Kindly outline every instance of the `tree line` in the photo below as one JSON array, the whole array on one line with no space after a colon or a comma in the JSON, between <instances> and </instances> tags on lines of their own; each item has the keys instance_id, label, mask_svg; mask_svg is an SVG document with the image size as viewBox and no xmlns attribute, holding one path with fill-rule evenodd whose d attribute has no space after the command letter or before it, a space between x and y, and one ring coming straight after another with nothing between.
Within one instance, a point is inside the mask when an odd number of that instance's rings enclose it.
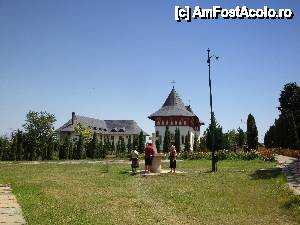
<instances>
[{"instance_id":1,"label":"tree line","mask_svg":"<svg viewBox=\"0 0 300 225\"><path fill-rule=\"evenodd\" d=\"M162 151L166 153L169 152L170 146L172 144L174 144L177 151L179 152L183 151L186 152L190 151L190 150L193 145L193 151L211 151L212 141L213 141L215 150L219 150L223 149L232 150L242 149L247 151L253 149L257 149L258 145L258 132L254 116L251 114L248 115L247 122L247 131L245 132L239 127L237 130L233 129L223 134L223 128L218 123L215 118L215 114L213 113L211 122L209 126L204 133L203 137L200 138L196 133L193 144L191 141L191 134L189 131L184 137L184 146L182 150L180 139L181 137L180 132L180 128L176 127L174 135L171 133L169 127L166 127L164 136L163 145ZM156 147L160 152L161 141L159 137L159 133L157 130L156 134L156 138L155 143Z\"/></svg>"},{"instance_id":2,"label":"tree line","mask_svg":"<svg viewBox=\"0 0 300 225\"><path fill-rule=\"evenodd\" d=\"M280 113L279 118L275 119L274 124L270 126L264 137L264 143L266 147L271 148L275 148L282 147L280 148L300 149L300 91L300 87L295 83L289 83L285 84L283 89L280 94L279 101L279 105L278 109Z\"/></svg>"},{"instance_id":3,"label":"tree line","mask_svg":"<svg viewBox=\"0 0 300 225\"><path fill-rule=\"evenodd\" d=\"M108 137L99 140L97 134L93 132L90 128L86 127L81 124L77 124L74 131L79 134L79 139L75 141L66 136L63 140L58 140L57 133L54 129L54 124L56 121L54 114L46 112L39 112L29 111L26 116L26 121L23 127L23 131L20 129L12 133L10 137L0 137L0 160L9 160L13 161L18 160L49 160L58 159L62 160L69 159L73 159L77 160L86 158L93 159L98 159L105 158L109 154L120 154L130 152L133 148L137 147L140 152L144 151L145 138L142 131L138 136L133 136L133 140L130 135L126 145L124 138L121 137L116 143Z\"/></svg>"}]
</instances>

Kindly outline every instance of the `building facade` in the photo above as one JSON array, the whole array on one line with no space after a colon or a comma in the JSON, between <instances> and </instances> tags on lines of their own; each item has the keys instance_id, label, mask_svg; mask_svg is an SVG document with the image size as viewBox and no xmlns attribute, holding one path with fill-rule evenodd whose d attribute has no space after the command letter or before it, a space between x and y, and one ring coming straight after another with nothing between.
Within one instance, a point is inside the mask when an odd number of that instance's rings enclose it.
<instances>
[{"instance_id":1,"label":"building facade","mask_svg":"<svg viewBox=\"0 0 300 225\"><path fill-rule=\"evenodd\" d=\"M156 138L160 138L161 144L160 149L163 149L163 144L166 127L168 126L171 134L171 138L173 138L172 142L174 142L175 130L177 128L179 128L181 137L180 136L180 141L181 149L184 149L185 139L186 135L190 132L190 141L191 145L190 150L193 151L193 145L196 134L200 139L200 127L205 124L196 116L192 110L190 104L189 106L185 106L180 98L177 94L175 89L173 85L173 88L170 93L162 107L157 111L149 116L148 118L155 122L155 132L152 136L153 142L155 142ZM160 137L156 137L156 133L158 133Z\"/></svg>"},{"instance_id":2,"label":"building facade","mask_svg":"<svg viewBox=\"0 0 300 225\"><path fill-rule=\"evenodd\" d=\"M79 123L83 126L91 129L91 131L97 133L98 139L104 141L104 138L109 138L110 142L114 141L115 146L122 137L124 139L126 146L130 137L132 142L134 137L138 137L141 131L142 131L145 137L149 135L141 129L137 123L133 120L103 120L82 116L76 115L74 111L70 120L57 130L59 140L64 140L67 136L71 141L76 142L79 138L79 134L75 132L75 128Z\"/></svg>"}]
</instances>

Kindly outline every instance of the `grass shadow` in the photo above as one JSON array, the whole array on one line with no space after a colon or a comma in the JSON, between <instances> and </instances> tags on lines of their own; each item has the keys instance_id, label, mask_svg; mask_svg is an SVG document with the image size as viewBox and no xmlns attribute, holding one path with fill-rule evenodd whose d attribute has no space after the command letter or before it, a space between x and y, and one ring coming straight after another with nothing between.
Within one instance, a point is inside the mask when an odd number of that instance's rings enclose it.
<instances>
[{"instance_id":1,"label":"grass shadow","mask_svg":"<svg viewBox=\"0 0 300 225\"><path fill-rule=\"evenodd\" d=\"M256 171L252 174L249 176L253 177L251 178L256 180L261 179L270 179L275 178L281 175L282 173L282 169L280 168L268 168L266 169L261 169Z\"/></svg>"},{"instance_id":2,"label":"grass shadow","mask_svg":"<svg viewBox=\"0 0 300 225\"><path fill-rule=\"evenodd\" d=\"M294 206L299 207L300 207L300 197L298 196L293 196L293 198L288 201L284 203L283 208L290 209L296 207Z\"/></svg>"}]
</instances>

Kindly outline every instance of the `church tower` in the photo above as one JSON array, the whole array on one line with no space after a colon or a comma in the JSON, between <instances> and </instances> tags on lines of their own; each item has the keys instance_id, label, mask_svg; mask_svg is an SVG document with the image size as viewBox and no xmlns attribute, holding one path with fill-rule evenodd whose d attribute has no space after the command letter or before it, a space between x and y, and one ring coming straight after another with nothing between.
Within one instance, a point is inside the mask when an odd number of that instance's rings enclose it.
<instances>
[{"instance_id":1,"label":"church tower","mask_svg":"<svg viewBox=\"0 0 300 225\"><path fill-rule=\"evenodd\" d=\"M200 136L200 127L205 124L196 116L192 110L190 104L189 106L185 106L180 98L177 94L175 89L173 85L172 90L161 108L157 111L150 115L148 118L155 121L155 128L156 134L158 131L159 137L154 138L160 138L161 142L160 150L163 146L164 136L166 128L168 125L172 137L174 137L176 127L180 128L180 135L181 135L180 139L181 149L184 149L185 137L190 131L190 136L191 150L193 150L193 146L194 140L195 135ZM171 141L174 142L174 140Z\"/></svg>"}]
</instances>

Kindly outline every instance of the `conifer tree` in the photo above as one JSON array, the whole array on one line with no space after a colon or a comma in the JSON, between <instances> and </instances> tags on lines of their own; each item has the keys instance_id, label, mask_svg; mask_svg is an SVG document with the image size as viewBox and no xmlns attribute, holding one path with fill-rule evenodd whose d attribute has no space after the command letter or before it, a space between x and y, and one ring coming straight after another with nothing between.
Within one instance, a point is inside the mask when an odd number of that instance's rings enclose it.
<instances>
[{"instance_id":1,"label":"conifer tree","mask_svg":"<svg viewBox=\"0 0 300 225\"><path fill-rule=\"evenodd\" d=\"M97 149L98 144L98 140L97 135L94 131L93 136L93 137L88 145L87 152L87 157L92 159L95 158L95 154Z\"/></svg>"},{"instance_id":2,"label":"conifer tree","mask_svg":"<svg viewBox=\"0 0 300 225\"><path fill-rule=\"evenodd\" d=\"M175 133L175 147L177 152L180 152L181 151L180 138L180 129L177 127L176 126Z\"/></svg>"},{"instance_id":3,"label":"conifer tree","mask_svg":"<svg viewBox=\"0 0 300 225\"><path fill-rule=\"evenodd\" d=\"M126 147L124 138L122 136L120 143L120 150L122 153L126 152Z\"/></svg>"},{"instance_id":4,"label":"conifer tree","mask_svg":"<svg viewBox=\"0 0 300 225\"><path fill-rule=\"evenodd\" d=\"M239 127L237 130L238 134L237 132L237 145L239 148L243 148L245 143L245 134L243 130Z\"/></svg>"},{"instance_id":5,"label":"conifer tree","mask_svg":"<svg viewBox=\"0 0 300 225\"><path fill-rule=\"evenodd\" d=\"M59 159L62 160L67 159L69 155L70 142L69 141L68 137L66 137L61 145L59 151Z\"/></svg>"},{"instance_id":6,"label":"conifer tree","mask_svg":"<svg viewBox=\"0 0 300 225\"><path fill-rule=\"evenodd\" d=\"M139 141L138 142L138 137L136 136L134 136L133 140L133 144L132 144L134 149L138 148L136 149L138 149Z\"/></svg>"},{"instance_id":7,"label":"conifer tree","mask_svg":"<svg viewBox=\"0 0 300 225\"><path fill-rule=\"evenodd\" d=\"M217 151L223 148L224 146L224 137L222 129L222 127L217 123L214 112L212 115L212 120L209 126L206 131L207 136L206 141L206 145L207 149L212 150L212 142L214 146L214 150Z\"/></svg>"},{"instance_id":8,"label":"conifer tree","mask_svg":"<svg viewBox=\"0 0 300 225\"><path fill-rule=\"evenodd\" d=\"M80 135L77 144L75 151L75 159L77 159L78 160L83 158L84 156L84 140L82 135Z\"/></svg>"},{"instance_id":9,"label":"conifer tree","mask_svg":"<svg viewBox=\"0 0 300 225\"><path fill-rule=\"evenodd\" d=\"M15 161L16 160L17 144L17 140L16 135L14 135L12 141L12 142L10 146L9 160L11 161Z\"/></svg>"},{"instance_id":10,"label":"conifer tree","mask_svg":"<svg viewBox=\"0 0 300 225\"><path fill-rule=\"evenodd\" d=\"M7 138L2 138L1 145L1 159L2 161L6 161L9 160L10 154L9 155L10 151L10 144Z\"/></svg>"},{"instance_id":11,"label":"conifer tree","mask_svg":"<svg viewBox=\"0 0 300 225\"><path fill-rule=\"evenodd\" d=\"M190 131L188 131L188 133L185 137L185 144L184 151L186 152L190 151L191 146L190 139Z\"/></svg>"},{"instance_id":12,"label":"conifer tree","mask_svg":"<svg viewBox=\"0 0 300 225\"><path fill-rule=\"evenodd\" d=\"M161 138L159 132L160 131L156 131L155 138L156 136L155 145L155 146L157 150L157 152L160 152L162 150L160 149L161 143Z\"/></svg>"},{"instance_id":13,"label":"conifer tree","mask_svg":"<svg viewBox=\"0 0 300 225\"><path fill-rule=\"evenodd\" d=\"M196 133L194 137L193 150L194 152L198 152L200 149L200 140L198 135Z\"/></svg>"},{"instance_id":14,"label":"conifer tree","mask_svg":"<svg viewBox=\"0 0 300 225\"><path fill-rule=\"evenodd\" d=\"M46 159L48 160L52 160L53 158L55 145L54 144L53 138L51 135L48 140L47 147L47 154Z\"/></svg>"},{"instance_id":15,"label":"conifer tree","mask_svg":"<svg viewBox=\"0 0 300 225\"><path fill-rule=\"evenodd\" d=\"M164 139L163 142L163 152L165 153L169 152L170 147L171 143L171 135L169 129L169 128L170 127L166 126Z\"/></svg>"},{"instance_id":16,"label":"conifer tree","mask_svg":"<svg viewBox=\"0 0 300 225\"><path fill-rule=\"evenodd\" d=\"M138 150L141 152L143 152L145 148L145 140L144 136L143 131L141 131L138 138Z\"/></svg>"},{"instance_id":17,"label":"conifer tree","mask_svg":"<svg viewBox=\"0 0 300 225\"><path fill-rule=\"evenodd\" d=\"M18 130L16 134L17 144L16 156L16 160L22 160L23 158L24 153L23 144L23 135L22 131Z\"/></svg>"},{"instance_id":18,"label":"conifer tree","mask_svg":"<svg viewBox=\"0 0 300 225\"><path fill-rule=\"evenodd\" d=\"M248 149L257 149L258 145L258 133L255 120L253 116L250 114L249 113L247 120L247 139Z\"/></svg>"},{"instance_id":19,"label":"conifer tree","mask_svg":"<svg viewBox=\"0 0 300 225\"><path fill-rule=\"evenodd\" d=\"M133 151L132 150L132 142L131 135L129 135L127 146L128 153L129 152Z\"/></svg>"}]
</instances>

